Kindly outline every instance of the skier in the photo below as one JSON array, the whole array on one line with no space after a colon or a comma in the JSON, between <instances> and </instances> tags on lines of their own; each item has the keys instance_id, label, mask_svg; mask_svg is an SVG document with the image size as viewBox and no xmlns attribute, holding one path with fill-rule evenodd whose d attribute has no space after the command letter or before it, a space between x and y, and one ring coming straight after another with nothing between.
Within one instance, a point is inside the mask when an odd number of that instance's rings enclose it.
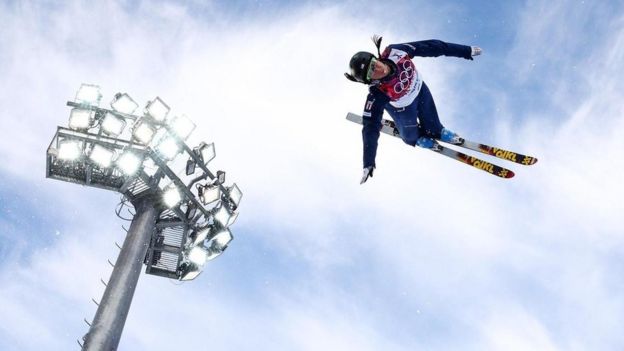
<instances>
[{"instance_id":1,"label":"skier","mask_svg":"<svg viewBox=\"0 0 624 351\"><path fill-rule=\"evenodd\" d=\"M363 175L359 184L366 182L373 174L380 130L382 126L381 122L384 108L389 113L398 128L401 139L411 146L417 145L424 148L436 149L435 138L459 146L464 140L455 133L443 127L439 119L433 98L420 73L416 68L411 59L416 56L428 57L451 56L472 60L474 56L480 55L482 51L479 47L448 43L438 40L428 40L399 44L391 44L380 54L381 37L376 35L372 38L377 48L378 58L368 52L358 52L350 59L350 73L344 73L349 80L369 85L369 90L363 113Z\"/></svg>"}]
</instances>

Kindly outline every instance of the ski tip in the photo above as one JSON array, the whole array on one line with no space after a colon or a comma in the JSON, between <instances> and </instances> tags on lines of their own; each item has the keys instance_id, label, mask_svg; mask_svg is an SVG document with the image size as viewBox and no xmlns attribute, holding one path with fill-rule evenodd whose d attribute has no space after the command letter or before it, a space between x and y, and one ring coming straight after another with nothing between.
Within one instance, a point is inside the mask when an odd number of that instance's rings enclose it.
<instances>
[{"instance_id":1,"label":"ski tip","mask_svg":"<svg viewBox=\"0 0 624 351\"><path fill-rule=\"evenodd\" d=\"M520 163L524 165L532 165L538 162L538 159L534 157L528 156L524 156L524 157Z\"/></svg>"},{"instance_id":2,"label":"ski tip","mask_svg":"<svg viewBox=\"0 0 624 351\"><path fill-rule=\"evenodd\" d=\"M498 176L498 177L506 179L512 178L516 175L515 174L513 171L506 169L502 169L497 173L494 174Z\"/></svg>"}]
</instances>

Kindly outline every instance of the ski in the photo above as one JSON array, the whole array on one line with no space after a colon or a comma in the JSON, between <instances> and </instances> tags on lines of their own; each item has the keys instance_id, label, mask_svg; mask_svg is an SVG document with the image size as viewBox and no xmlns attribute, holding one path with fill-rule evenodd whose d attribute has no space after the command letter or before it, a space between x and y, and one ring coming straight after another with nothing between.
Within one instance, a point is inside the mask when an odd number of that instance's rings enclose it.
<instances>
[{"instance_id":1,"label":"ski","mask_svg":"<svg viewBox=\"0 0 624 351\"><path fill-rule=\"evenodd\" d=\"M493 175L497 176L501 178L511 178L515 175L513 171L497 165L487 162L483 160L443 146L436 142L433 149L430 150L441 154L461 162L469 165L475 168L485 171Z\"/></svg>"},{"instance_id":2,"label":"ski","mask_svg":"<svg viewBox=\"0 0 624 351\"><path fill-rule=\"evenodd\" d=\"M461 144L450 144L486 154L492 156L519 164L526 165L531 165L535 164L539 160L535 157L529 156L483 144L470 141L464 139L464 142ZM387 121L392 123L392 121Z\"/></svg>"},{"instance_id":3,"label":"ski","mask_svg":"<svg viewBox=\"0 0 624 351\"><path fill-rule=\"evenodd\" d=\"M511 178L514 176L514 172L510 170L500 166L487 162L476 157L470 156L450 148L443 146L436 142L434 148L430 150L471 166L484 171L501 178ZM381 132L396 137L400 137L400 134L393 121L382 119L382 125ZM363 120L361 116L353 113L348 113L346 119L355 123L363 124Z\"/></svg>"},{"instance_id":4,"label":"ski","mask_svg":"<svg viewBox=\"0 0 624 351\"><path fill-rule=\"evenodd\" d=\"M466 140L461 144L448 144L461 147L505 160L524 165L534 165L539 160L535 157L525 155L515 152L467 140ZM393 120L382 119L382 129L391 130L394 132L389 134L387 131L383 132L394 136L398 136L398 131ZM346 118L361 125L361 122L357 121L358 117L361 121L361 116L350 113ZM350 118L349 115L353 115Z\"/></svg>"}]
</instances>

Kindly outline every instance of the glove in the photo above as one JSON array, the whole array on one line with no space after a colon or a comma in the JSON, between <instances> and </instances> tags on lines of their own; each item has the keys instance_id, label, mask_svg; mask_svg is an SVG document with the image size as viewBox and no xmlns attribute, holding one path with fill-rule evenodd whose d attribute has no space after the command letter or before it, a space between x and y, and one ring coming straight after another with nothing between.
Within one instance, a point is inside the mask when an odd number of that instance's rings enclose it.
<instances>
[{"instance_id":1,"label":"glove","mask_svg":"<svg viewBox=\"0 0 624 351\"><path fill-rule=\"evenodd\" d=\"M365 183L369 177L373 177L374 166L370 166L363 169L363 174L360 183L361 184Z\"/></svg>"},{"instance_id":2,"label":"glove","mask_svg":"<svg viewBox=\"0 0 624 351\"><path fill-rule=\"evenodd\" d=\"M482 49L480 47L476 46L471 46L471 57L477 56L481 54L482 53Z\"/></svg>"}]
</instances>

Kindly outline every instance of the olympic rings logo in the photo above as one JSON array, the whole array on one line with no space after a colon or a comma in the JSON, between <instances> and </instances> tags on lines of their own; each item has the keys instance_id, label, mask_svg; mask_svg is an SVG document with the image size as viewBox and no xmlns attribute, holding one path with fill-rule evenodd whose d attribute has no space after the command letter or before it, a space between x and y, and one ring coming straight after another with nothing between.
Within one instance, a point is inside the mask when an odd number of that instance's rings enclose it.
<instances>
[{"instance_id":1,"label":"olympic rings logo","mask_svg":"<svg viewBox=\"0 0 624 351\"><path fill-rule=\"evenodd\" d=\"M409 87L410 83L415 71L412 63L408 60L405 60L402 65L403 71L402 69L399 75L399 80L394 86L394 92L398 94L402 93L405 89Z\"/></svg>"}]
</instances>

